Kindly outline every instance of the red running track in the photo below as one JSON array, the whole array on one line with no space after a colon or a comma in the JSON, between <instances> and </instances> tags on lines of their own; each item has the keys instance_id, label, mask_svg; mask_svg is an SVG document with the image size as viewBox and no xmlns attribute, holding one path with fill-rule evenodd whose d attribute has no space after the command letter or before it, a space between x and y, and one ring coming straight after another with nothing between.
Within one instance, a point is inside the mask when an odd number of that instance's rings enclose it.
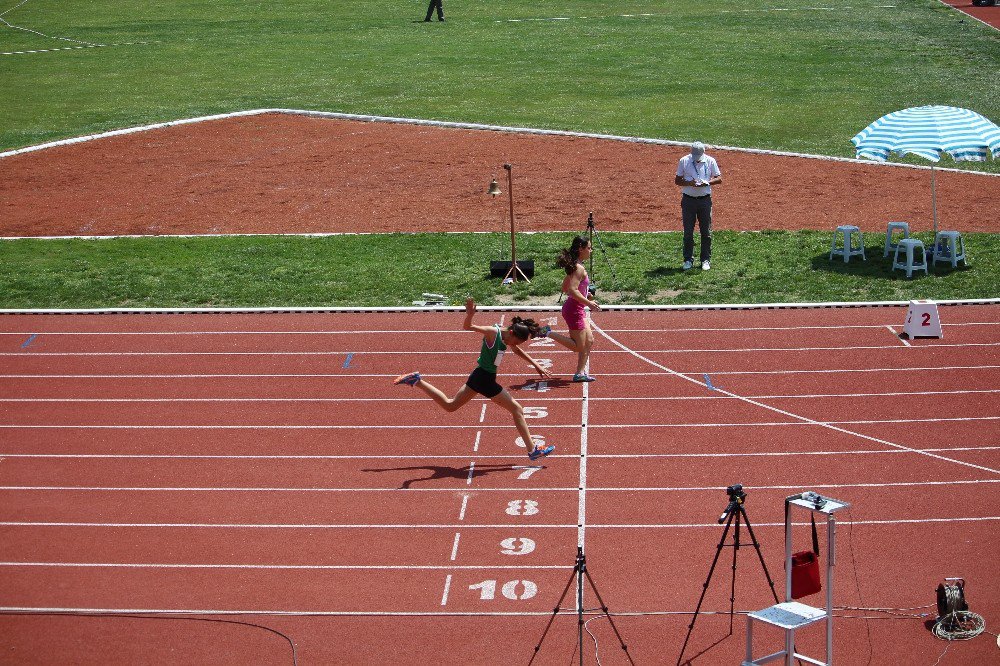
<instances>
[{"instance_id":1,"label":"red running track","mask_svg":"<svg viewBox=\"0 0 1000 666\"><path fill-rule=\"evenodd\" d=\"M531 342L527 351L550 364L557 378L540 387L515 357L504 360L502 380L527 409L533 432L558 447L555 455L536 465L527 460L506 412L480 399L447 415L416 390L389 383L399 373L417 368L448 392L458 389L474 362L478 340L459 330L461 314L13 315L0 317L0 478L0 654L10 663L292 663L291 647L276 631L294 639L299 664L526 664L570 576L577 544L584 544L592 576L638 664L675 663L720 537L726 485L739 482L748 489L747 509L779 595L783 589L783 498L807 488L852 504L839 517L836 606L899 609L892 612L841 610L834 626L837 664L934 664L947 645L929 634L936 585L946 576L966 577L970 602L991 630L1000 616L1000 586L991 547L1000 535L1000 512L991 500L1000 478L1000 306L945 306L945 338L904 343L897 337L905 312L902 308L598 313L601 330L591 361L594 385L568 383L575 355L547 341ZM694 664L739 663L744 645L744 619L701 615L686 653ZM758 610L772 602L763 571L744 533L737 571L736 611ZM584 663L627 664L606 619L588 615ZM570 611L559 615L535 663L566 664L576 648L577 621ZM990 663L1000 656L992 635L952 644L940 664ZM703 611L728 612L732 565L727 548L708 589ZM800 631L800 648L820 657L822 629ZM778 648L779 637L762 632L757 652ZM808 547L808 529L800 523L794 535L798 549Z\"/></svg>"}]
</instances>

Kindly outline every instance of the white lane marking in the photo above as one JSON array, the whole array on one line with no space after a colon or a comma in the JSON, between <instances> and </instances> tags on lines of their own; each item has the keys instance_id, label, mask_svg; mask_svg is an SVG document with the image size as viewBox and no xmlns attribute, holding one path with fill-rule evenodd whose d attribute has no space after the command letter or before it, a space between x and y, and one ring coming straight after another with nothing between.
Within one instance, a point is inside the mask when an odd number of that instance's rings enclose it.
<instances>
[{"instance_id":1,"label":"white lane marking","mask_svg":"<svg viewBox=\"0 0 1000 666\"><path fill-rule=\"evenodd\" d=\"M236 460L344 460L371 459L366 455L237 455L147 454L62 454L6 453L0 452L0 458L61 459L209 459ZM893 455L908 452L894 449L883 450L834 450L812 451L808 450L757 452L734 451L730 452L604 454L590 454L591 458L643 458L760 457L806 456L813 455L831 456L844 455ZM387 459L427 460L446 459L467 459L465 455L388 455L379 457ZM975 446L973 447L946 447L917 449L922 451L941 452L972 451L989 451L1000 450L1000 446ZM512 459L520 460L520 456L502 455L485 455L480 458L505 460ZM569 457L565 455L553 455L552 457Z\"/></svg>"},{"instance_id":2,"label":"white lane marking","mask_svg":"<svg viewBox=\"0 0 1000 666\"><path fill-rule=\"evenodd\" d=\"M885 328L888 329L895 339L902 343L903 345L908 347L912 345L903 337L901 337L899 333L897 333L893 327L889 325L886 325Z\"/></svg>"},{"instance_id":3,"label":"white lane marking","mask_svg":"<svg viewBox=\"0 0 1000 666\"><path fill-rule=\"evenodd\" d=\"M232 529L444 529L451 530L455 529L482 528L489 529L498 528L509 529L511 524L335 524L289 524L207 523L111 523L89 522L42 522L8 521L0 522L0 526L13 527L88 527L111 528L177 528ZM533 524L531 528L576 528L576 524Z\"/></svg>"},{"instance_id":4,"label":"white lane marking","mask_svg":"<svg viewBox=\"0 0 1000 666\"><path fill-rule=\"evenodd\" d=\"M444 588L441 604L443 606L445 606L447 602L452 576L451 574L447 574L445 581Z\"/></svg>"},{"instance_id":5,"label":"white lane marking","mask_svg":"<svg viewBox=\"0 0 1000 666\"><path fill-rule=\"evenodd\" d=\"M586 516L587 463L588 443L589 399L589 382L584 382L582 390L581 425L581 444L578 505L578 547L583 548L585 544ZM589 374L589 359L584 371Z\"/></svg>"},{"instance_id":6,"label":"white lane marking","mask_svg":"<svg viewBox=\"0 0 1000 666\"><path fill-rule=\"evenodd\" d=\"M480 442L481 438L482 432L481 430L477 430L476 436L475 438L473 450L474 452L478 452Z\"/></svg>"},{"instance_id":7,"label":"white lane marking","mask_svg":"<svg viewBox=\"0 0 1000 666\"><path fill-rule=\"evenodd\" d=\"M452 561L456 560L460 539L460 532L456 532L450 558Z\"/></svg>"},{"instance_id":8,"label":"white lane marking","mask_svg":"<svg viewBox=\"0 0 1000 666\"><path fill-rule=\"evenodd\" d=\"M855 432L839 427L832 422L821 422L747 398L742 397L723 389L715 389L724 394L739 397L746 402L770 411L794 418L810 424L833 430L895 448L909 451L916 454L967 467L1000 475L1000 470L951 458L938 454L911 448L882 439ZM700 383L695 379L686 376L642 356L638 352L633 352L603 331L599 326L593 324L594 328L611 342L623 350L628 351L638 358L671 374L693 383Z\"/></svg>"},{"instance_id":9,"label":"white lane marking","mask_svg":"<svg viewBox=\"0 0 1000 666\"><path fill-rule=\"evenodd\" d=\"M74 522L0 522L0 526L13 527L85 527L108 528L172 528L191 529L195 528L216 529L390 529L446 529L451 530L456 528L471 529L510 529L510 524L416 525L339 525L317 524L201 524L175 523L158 524L154 523L96 523ZM854 525L869 524L883 524L888 525L907 524L999 521L1000 516L986 516L982 517L954 517L907 519L896 519L852 521ZM590 523L589 528L643 529L652 528L700 528L717 529L717 523L667 524L598 524ZM577 524L541 524L532 526L533 529L577 529ZM757 527L784 527L784 522L756 523ZM792 525L808 526L809 523L801 522Z\"/></svg>"},{"instance_id":10,"label":"white lane marking","mask_svg":"<svg viewBox=\"0 0 1000 666\"><path fill-rule=\"evenodd\" d=\"M247 378L297 378L302 379L319 378L336 379L381 378L397 377L397 374L311 374L307 373L287 374L233 374L205 373L203 374L0 374L0 378L44 379L188 379ZM846 369L845 368L731 371L721 370L709 370L708 375L768 375L834 373L923 372L937 372L953 370L963 371L997 369L1000 365L974 365L972 366L914 366ZM663 374L659 372L604 372L601 376L616 377L653 377ZM467 377L469 373L435 373L432 377ZM533 377L536 375L512 373L510 377ZM700 377L705 373L679 373Z\"/></svg>"},{"instance_id":11,"label":"white lane marking","mask_svg":"<svg viewBox=\"0 0 1000 666\"><path fill-rule=\"evenodd\" d=\"M372 493L380 492L399 493L422 492L454 492L449 488L354 488L230 487L211 488L207 487L103 487L81 486L1 486L0 491L51 492L249 492L288 492L295 493L318 492L328 493L345 492ZM811 484L815 488L847 488L854 487L881 488L988 484L1000 482L1000 479L979 479L973 480L918 481L846 484ZM603 491L619 492L630 491L685 492L717 491L722 488L717 486L682 487L591 487L587 489L592 492ZM579 492L579 487L497 488L480 488L476 492L504 492L519 491L542 492ZM809 483L794 485L753 486L753 490L783 490L801 488ZM464 520L465 501L459 517L460 521ZM886 454L906 453L902 451L885 451Z\"/></svg>"},{"instance_id":12,"label":"white lane marking","mask_svg":"<svg viewBox=\"0 0 1000 666\"><path fill-rule=\"evenodd\" d=\"M428 398L326 398L278 397L256 398L11 398L0 397L0 402L33 403L57 402L62 403L165 403L268 402L426 402ZM955 395L985 393L1000 393L1000 389L969 389L963 390L875 392L869 393L852 392L846 393L752 395L744 397L755 399L806 399L829 398L884 397L926 395ZM648 396L592 397L592 401L620 402L707 400L740 400L728 395L710 396ZM532 397L532 402L577 402L578 398L566 397Z\"/></svg>"},{"instance_id":13,"label":"white lane marking","mask_svg":"<svg viewBox=\"0 0 1000 666\"><path fill-rule=\"evenodd\" d=\"M669 428L693 428L766 427L820 425L865 439L914 451L920 451L831 426L846 425L990 421L1000 420L1000 416L982 416L836 421L819 422L755 402L769 409L801 420L789 422L688 423L620 424L594 424L589 427L596 429ZM188 430L339 430L378 429L383 430L406 429L463 429L469 427L461 425L428 425L424 424L404 425L363 424L351 425L271 425L263 424L247 425L243 424L231 425L198 425L186 424L168 425L72 424L0 424L1 429L83 429ZM547 424L546 428L554 429L579 428L577 424ZM483 425L479 427L499 429L510 427L503 425ZM740 397L742 401L753 402L750 398Z\"/></svg>"},{"instance_id":14,"label":"white lane marking","mask_svg":"<svg viewBox=\"0 0 1000 666\"><path fill-rule=\"evenodd\" d=\"M485 416L488 403L484 403L482 406L481 413L479 418L479 422L482 423L485 421Z\"/></svg>"},{"instance_id":15,"label":"white lane marking","mask_svg":"<svg viewBox=\"0 0 1000 666\"><path fill-rule=\"evenodd\" d=\"M463 355L467 356L469 352L461 351L422 350L417 351L399 350L363 350L359 352L335 351L318 351L134 351L114 352L110 351L92 352L54 352L40 351L0 352L0 356L9 356L37 358L42 357L103 357L148 356L154 357L167 356L336 356L351 353L363 353L367 355ZM761 353L820 351L842 352L849 351L900 349L899 345L854 345L850 346L816 347L782 347L661 349L645 350L604 350L603 354L679 354L702 353ZM971 348L1000 346L1000 342L970 342L968 343L937 343L917 346L912 349L924 350L942 348ZM560 354L576 354L569 350L552 350L547 353Z\"/></svg>"},{"instance_id":16,"label":"white lane marking","mask_svg":"<svg viewBox=\"0 0 1000 666\"><path fill-rule=\"evenodd\" d=\"M469 471L466 483L467 485L471 485L473 478L475 461L471 461L469 467Z\"/></svg>"},{"instance_id":17,"label":"white lane marking","mask_svg":"<svg viewBox=\"0 0 1000 666\"><path fill-rule=\"evenodd\" d=\"M464 521L466 513L469 496L468 494L463 495L462 503L458 519L460 521Z\"/></svg>"},{"instance_id":18,"label":"white lane marking","mask_svg":"<svg viewBox=\"0 0 1000 666\"><path fill-rule=\"evenodd\" d=\"M631 19L640 18L666 18L673 15L665 13L636 13L634 14L600 15L596 16L550 17L515 18L505 19L495 19L494 23L500 24L505 23L529 23L586 20L599 20L621 18ZM734 10L719 10L714 13L722 14L731 13L738 14L790 12L837 11L896 8L896 5L869 5L862 7L852 7L848 6L838 7L823 6L809 7L773 8Z\"/></svg>"},{"instance_id":19,"label":"white lane marking","mask_svg":"<svg viewBox=\"0 0 1000 666\"><path fill-rule=\"evenodd\" d=\"M69 562L0 562L0 567L42 567L87 568L158 569L236 569L259 570L408 570L445 570L524 569L526 565L347 565L293 565L271 564L208 564L186 563L91 563ZM531 565L530 569L572 569L572 566L562 565Z\"/></svg>"}]
</instances>

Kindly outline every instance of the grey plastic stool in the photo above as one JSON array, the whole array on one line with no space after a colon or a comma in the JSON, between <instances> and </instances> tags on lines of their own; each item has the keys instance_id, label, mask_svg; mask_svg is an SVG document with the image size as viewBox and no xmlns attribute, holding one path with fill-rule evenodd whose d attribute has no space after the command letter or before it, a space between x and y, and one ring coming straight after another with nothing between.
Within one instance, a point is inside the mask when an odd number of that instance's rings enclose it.
<instances>
[{"instance_id":1,"label":"grey plastic stool","mask_svg":"<svg viewBox=\"0 0 1000 666\"><path fill-rule=\"evenodd\" d=\"M920 239L908 238L899 241L894 254L892 270L901 269L905 269L907 278L912 278L913 271L922 269L926 276L928 269L924 245ZM904 252L904 261L900 261L900 251Z\"/></svg>"},{"instance_id":2,"label":"grey plastic stool","mask_svg":"<svg viewBox=\"0 0 1000 666\"><path fill-rule=\"evenodd\" d=\"M902 234L901 239L909 238L909 226L907 222L889 222L887 228L886 237L883 256L884 258L889 256L890 251L895 251L898 240L893 237L895 231L900 231Z\"/></svg>"},{"instance_id":3,"label":"grey plastic stool","mask_svg":"<svg viewBox=\"0 0 1000 666\"><path fill-rule=\"evenodd\" d=\"M967 265L965 253L964 240L959 232L955 231L938 231L935 236L932 262L935 267L939 259L945 260L949 259L953 268L957 267L958 260L962 260L963 264Z\"/></svg>"},{"instance_id":4,"label":"grey plastic stool","mask_svg":"<svg viewBox=\"0 0 1000 666\"><path fill-rule=\"evenodd\" d=\"M859 228L853 225L842 225L837 227L833 234L829 259L832 260L835 254L842 256L845 263L848 262L851 256L861 256L862 260L866 260L864 248L864 240ZM838 248L837 244L838 236L842 237L843 241L843 246ZM858 239L857 243L853 242L856 234Z\"/></svg>"}]
</instances>

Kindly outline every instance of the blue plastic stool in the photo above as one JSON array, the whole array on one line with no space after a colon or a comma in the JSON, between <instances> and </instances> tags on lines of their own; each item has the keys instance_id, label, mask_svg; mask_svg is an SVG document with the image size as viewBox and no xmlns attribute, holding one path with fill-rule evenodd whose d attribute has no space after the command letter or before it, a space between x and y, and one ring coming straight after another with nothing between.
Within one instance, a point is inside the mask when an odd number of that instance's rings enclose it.
<instances>
[{"instance_id":1,"label":"blue plastic stool","mask_svg":"<svg viewBox=\"0 0 1000 666\"><path fill-rule=\"evenodd\" d=\"M896 230L902 233L901 239L909 238L909 226L907 222L889 222L887 228L885 244L883 257L885 258L889 256L890 251L895 251L897 244L897 240L893 237Z\"/></svg>"},{"instance_id":2,"label":"blue plastic stool","mask_svg":"<svg viewBox=\"0 0 1000 666\"><path fill-rule=\"evenodd\" d=\"M833 260L834 255L841 255L846 264L852 256L861 256L862 260L866 260L864 248L864 240L859 228L853 225L842 225L837 227L833 234L829 259ZM837 246L838 237L842 237L842 247ZM855 234L857 237L857 243L853 242Z\"/></svg>"},{"instance_id":3,"label":"blue plastic stool","mask_svg":"<svg viewBox=\"0 0 1000 666\"><path fill-rule=\"evenodd\" d=\"M938 231L935 236L932 262L935 267L939 259L950 260L952 268L957 267L958 260L962 260L963 264L967 265L965 253L964 240L959 232L955 231Z\"/></svg>"},{"instance_id":4,"label":"blue plastic stool","mask_svg":"<svg viewBox=\"0 0 1000 666\"><path fill-rule=\"evenodd\" d=\"M892 270L895 271L897 268L905 270L907 278L912 278L913 271L922 269L926 275L928 272L928 267L923 243L920 239L907 238L899 241L894 254ZM900 261L900 254L901 250L905 253L904 257L905 261Z\"/></svg>"}]
</instances>

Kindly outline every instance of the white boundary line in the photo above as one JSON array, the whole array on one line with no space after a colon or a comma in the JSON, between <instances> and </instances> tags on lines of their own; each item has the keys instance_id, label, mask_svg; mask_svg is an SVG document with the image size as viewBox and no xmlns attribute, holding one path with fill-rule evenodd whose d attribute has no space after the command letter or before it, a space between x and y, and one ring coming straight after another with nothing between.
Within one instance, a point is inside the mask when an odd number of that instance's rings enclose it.
<instances>
[{"instance_id":1,"label":"white boundary line","mask_svg":"<svg viewBox=\"0 0 1000 666\"><path fill-rule=\"evenodd\" d=\"M464 306L438 306L416 307L409 306L363 307L309 307L222 308L105 308L71 309L48 308L34 309L0 309L0 315L28 315L119 314L303 314L436 313L443 312L464 313ZM858 301L854 302L767 303L751 304L638 305L602 305L602 312L671 311L798 309L823 309L883 307L904 307L909 305L909 301ZM556 304L543 306L476 306L481 311L506 312L559 312L561 307ZM1000 298L985 299L948 299L934 301L938 306L1000 305Z\"/></svg>"},{"instance_id":2,"label":"white boundary line","mask_svg":"<svg viewBox=\"0 0 1000 666\"><path fill-rule=\"evenodd\" d=\"M708 428L803 426L819 425L854 436L915 452L920 451L836 427L840 425L854 425L993 421L1000 420L1000 415L990 416L935 417L925 418L852 420L820 422L756 402L751 399L716 388L715 390L726 393L743 401L758 405L768 410L787 415L796 420L779 422L775 421L720 423L716 422L698 423L694 422L625 424L593 424L588 427L595 429ZM0 424L0 429L85 429L165 430L375 430L470 429L477 426L443 424L439 425L419 424ZM565 429L578 428L579 424L544 424L540 429ZM503 425L479 425L480 428L505 429L510 427ZM980 467L999 475L1000 471ZM697 380L685 378L693 382Z\"/></svg>"},{"instance_id":3,"label":"white boundary line","mask_svg":"<svg viewBox=\"0 0 1000 666\"><path fill-rule=\"evenodd\" d=\"M67 527L128 528L231 529L274 529L283 530L306 529L310 530L325 529L418 529L492 529L511 530L512 524L464 524L458 525L436 524L265 524L221 523L217 524L195 523L108 523L86 522L8 522L0 522L2 527ZM934 518L861 520L851 521L855 525L882 525L983 522L1000 520L1000 516L966 517L968 516ZM718 529L717 523L610 524L589 524L589 528L616 529ZM532 524L530 529L577 529L577 524ZM785 522L754 523L758 527L783 527ZM798 522L792 524L806 526L810 523ZM532 568L527 565L520 568Z\"/></svg>"},{"instance_id":4,"label":"white boundary line","mask_svg":"<svg viewBox=\"0 0 1000 666\"><path fill-rule=\"evenodd\" d=\"M103 351L96 352L86 351L61 352L31 351L0 352L0 357L36 358L51 357L113 357L136 356L156 357L167 356L341 356L353 355L380 356L418 355L424 356L437 355L456 355L469 356L469 351L424 350L394 350L324 351L320 350L306 351ZM635 351L615 350L604 350L602 354L678 354L701 353L761 353L820 351L897 350L905 349L895 344L882 345L858 345L807 347L701 348L644 349ZM943 348L990 347L1000 347L1000 342L970 342L966 343L938 343L919 346L913 349L928 350ZM555 350L545 351L549 354L571 355L576 353L569 350Z\"/></svg>"},{"instance_id":5,"label":"white boundary line","mask_svg":"<svg viewBox=\"0 0 1000 666\"><path fill-rule=\"evenodd\" d=\"M75 144L105 138L200 122L273 113L367 122L376 122L460 129L493 131L509 133L587 138L668 146L687 147L689 142L615 135L482 124L370 115L277 108L265 108L182 119L115 130L35 145L0 153L0 159L54 147ZM930 166L916 165L781 151L706 144L709 149L775 156L793 157L860 164L882 167L887 166L930 171ZM935 167L936 171L943 171L994 177L1000 177L1000 174Z\"/></svg>"},{"instance_id":6,"label":"white boundary line","mask_svg":"<svg viewBox=\"0 0 1000 666\"><path fill-rule=\"evenodd\" d=\"M19 567L102 568L145 569L235 569L258 570L465 570L500 569L504 570L545 569L566 570L574 567L566 565L404 565L293 565L271 564L206 564L142 563L95 563L73 562L0 562L0 567Z\"/></svg>"},{"instance_id":7,"label":"white boundary line","mask_svg":"<svg viewBox=\"0 0 1000 666\"><path fill-rule=\"evenodd\" d=\"M947 462L1000 475L1000 470L955 459L934 453L911 448L882 439L855 432L839 427L835 424L844 422L821 422L802 416L732 393L720 388L714 390L740 399L748 403L764 409L800 420L804 423L818 426L895 448ZM666 367L631 350L602 330L597 324L593 324L594 328L613 344L651 365L659 368L667 373L696 384L701 384L699 381Z\"/></svg>"},{"instance_id":8,"label":"white boundary line","mask_svg":"<svg viewBox=\"0 0 1000 666\"><path fill-rule=\"evenodd\" d=\"M0 336L13 336L17 337L30 336L60 337L67 336L115 336L120 337L143 336L200 336L223 335L241 336L245 335L280 336L313 335L327 336L332 335L356 335L365 336L389 334L394 335L399 333L398 329L338 330L218 330L135 331L51 331L32 329L23 331L0 331ZM823 330L840 331L854 329L878 329L886 327L896 333L889 324L845 324L824 326L817 325L803 326L738 327L694 328L687 327L677 328L653 328L605 329L611 333L685 333L689 332L704 333L740 333L764 331L800 331ZM409 332L423 334L467 336L467 331L453 329L426 329L408 328ZM943 327L1000 326L1000 321L994 322L965 322L941 323Z\"/></svg>"},{"instance_id":9,"label":"white boundary line","mask_svg":"<svg viewBox=\"0 0 1000 666\"><path fill-rule=\"evenodd\" d=\"M314 379L319 378L330 379L384 378L397 376L393 374L348 374L344 373L332 374L321 373L313 374L299 374L47 374L0 374L0 378L13 379L188 379L279 378ZM920 366L846 369L842 368L816 369L796 369L729 371L720 370L707 372L711 375L765 375L903 372L989 370L1000 368L1000 365L980 365L978 366ZM650 377L662 374L658 372L628 372L618 373L608 372L601 375L605 377ZM467 373L428 373L428 377L468 377ZM535 375L524 373L513 373L509 375L512 379L534 377ZM703 373L680 373L700 377Z\"/></svg>"},{"instance_id":10,"label":"white boundary line","mask_svg":"<svg viewBox=\"0 0 1000 666\"><path fill-rule=\"evenodd\" d=\"M134 459L149 460L165 459L194 460L207 459L218 460L344 460L371 459L368 455L262 455L160 454L68 454L24 453L0 453L0 460L7 458L49 459L126 460ZM895 449L880 449L876 450L851 450L743 452L654 453L614 454L590 454L591 458L625 459L630 458L705 458L728 457L773 457L863 455L894 455L908 452ZM379 459L396 460L412 460L467 459L467 455L382 455ZM1000 451L1000 446L969 446L965 447L946 447L917 449L922 451L941 452L974 451ZM483 455L479 458L497 460L521 460L520 456L508 455ZM0 486L0 490L21 489L45 489L49 487L34 487ZM555 454L549 457L570 457L564 454ZM214 488L198 488L189 490L211 490ZM128 490L146 490L149 488L132 488ZM555 490L564 490L564 488L551 488ZM120 491L124 488L113 488ZM55 487L51 489L67 489ZM467 501L466 495L463 503Z\"/></svg>"},{"instance_id":11,"label":"white boundary line","mask_svg":"<svg viewBox=\"0 0 1000 666\"><path fill-rule=\"evenodd\" d=\"M336 493L340 492L365 493L454 492L455 488L375 488L251 487L97 487L75 486L0 486L0 491L83 492L251 492ZM1000 483L1000 479L982 479L938 481L826 484L813 484L811 488L837 489L848 488L903 488L933 486L971 485ZM702 486L698 487L590 487L585 489L594 492L621 492L642 491L665 492L718 492L722 486ZM579 487L550 487L534 488L491 487L475 489L477 493L482 491L497 492L523 491L528 492L579 492ZM794 485L753 486L754 491L776 490L783 491L802 488L802 484ZM888 455L906 453L905 451L861 452ZM830 452L822 455L836 455L850 452ZM618 456L624 458L641 456L637 454ZM592 457L612 458L616 456L608 455ZM464 522L464 514L460 513L459 520ZM653 457L670 457L670 453L662 455ZM974 449L951 449L965 451ZM780 455L802 455L796 453Z\"/></svg>"},{"instance_id":12,"label":"white boundary line","mask_svg":"<svg viewBox=\"0 0 1000 666\"><path fill-rule=\"evenodd\" d=\"M943 0L938 0L949 9L959 13L962 13L964 17L970 18L993 30L1000 30L1000 28L994 26L971 14L966 12L961 8L949 4Z\"/></svg>"},{"instance_id":13,"label":"white boundary line","mask_svg":"<svg viewBox=\"0 0 1000 666\"><path fill-rule=\"evenodd\" d=\"M0 403L244 403L289 402L293 403L364 402L390 402L395 403L426 402L426 398L417 397L377 398L327 398L305 397L257 397L235 398L74 398L16 398L0 396ZM956 395L1000 393L1000 389L969 389L961 390L884 392L880 393L847 393L784 395L749 395L744 397L758 400L769 399L817 399L840 398ZM698 396L653 396L590 397L590 401L621 402L670 401L691 401L737 400L731 396L725 395L716 396L702 395ZM533 402L577 402L579 398L567 397L530 397L521 398ZM478 451L478 438L473 450ZM480 402L488 399L478 398ZM368 458L372 456L358 456Z\"/></svg>"}]
</instances>

